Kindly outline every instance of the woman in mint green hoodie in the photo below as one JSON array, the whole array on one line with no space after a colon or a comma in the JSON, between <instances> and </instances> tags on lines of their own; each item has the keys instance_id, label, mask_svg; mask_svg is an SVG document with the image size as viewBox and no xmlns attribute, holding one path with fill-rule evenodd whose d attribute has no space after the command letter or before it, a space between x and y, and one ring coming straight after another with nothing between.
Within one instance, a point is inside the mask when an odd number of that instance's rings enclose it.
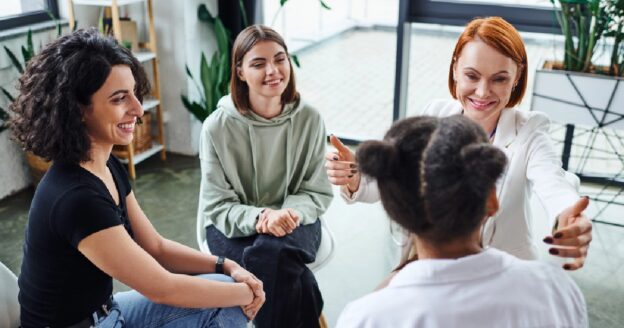
<instances>
[{"instance_id":1,"label":"woman in mint green hoodie","mask_svg":"<svg viewBox=\"0 0 624 328\"><path fill-rule=\"evenodd\" d=\"M203 124L200 142L200 155L202 175L198 213L199 219L205 222L207 240L212 253L235 260L263 281L266 294L266 302L255 318L255 327L318 327L323 301L315 279L306 264L314 261L321 237L320 217L331 203L333 193L324 169L325 127L318 112L301 101L295 86L294 74L285 43L279 34L267 27L256 25L247 28L240 33L234 42L232 54L231 94L220 99L217 109Z\"/></svg>"}]
</instances>

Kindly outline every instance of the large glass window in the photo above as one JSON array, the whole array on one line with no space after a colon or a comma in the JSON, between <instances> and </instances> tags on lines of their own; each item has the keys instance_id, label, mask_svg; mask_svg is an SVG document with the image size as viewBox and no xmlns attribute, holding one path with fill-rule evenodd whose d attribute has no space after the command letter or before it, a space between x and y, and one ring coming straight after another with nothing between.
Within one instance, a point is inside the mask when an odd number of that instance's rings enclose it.
<instances>
[{"instance_id":1,"label":"large glass window","mask_svg":"<svg viewBox=\"0 0 624 328\"><path fill-rule=\"evenodd\" d=\"M58 11L57 0L0 0L0 30L4 30L41 22L51 20L51 16L58 17Z\"/></svg>"}]
</instances>

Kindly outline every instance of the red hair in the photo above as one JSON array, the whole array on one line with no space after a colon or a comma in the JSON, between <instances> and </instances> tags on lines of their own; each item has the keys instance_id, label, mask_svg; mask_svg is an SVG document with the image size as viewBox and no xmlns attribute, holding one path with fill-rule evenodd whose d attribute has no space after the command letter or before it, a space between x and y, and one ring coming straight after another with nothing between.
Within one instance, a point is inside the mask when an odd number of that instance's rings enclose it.
<instances>
[{"instance_id":1,"label":"red hair","mask_svg":"<svg viewBox=\"0 0 624 328\"><path fill-rule=\"evenodd\" d=\"M463 32L458 39L453 53L448 76L448 84L449 90L453 98L457 99L456 91L456 87L453 74L454 66L465 45L469 42L473 41L478 38L488 45L492 47L502 54L512 59L518 66L520 72L520 76L507 104L506 108L512 107L520 103L526 91L528 74L528 62L525 47L522 38L516 29L509 23L500 17L489 17L485 18L477 18L468 23Z\"/></svg>"}]
</instances>

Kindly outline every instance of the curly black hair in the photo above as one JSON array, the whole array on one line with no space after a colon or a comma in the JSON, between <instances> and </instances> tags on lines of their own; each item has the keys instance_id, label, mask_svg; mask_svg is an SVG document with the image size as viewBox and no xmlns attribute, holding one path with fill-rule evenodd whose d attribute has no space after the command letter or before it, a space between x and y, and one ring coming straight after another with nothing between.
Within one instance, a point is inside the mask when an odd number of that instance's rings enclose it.
<instances>
[{"instance_id":1,"label":"curly black hair","mask_svg":"<svg viewBox=\"0 0 624 328\"><path fill-rule=\"evenodd\" d=\"M441 243L468 236L479 227L486 214L486 201L497 180L502 174L507 162L506 157L503 152L488 142L488 137L479 125L460 115L442 118L424 116L405 119L395 123L385 136L383 141L368 141L362 144L357 152L357 161L363 173L377 179L383 205L391 218L408 230L434 243Z\"/></svg>"},{"instance_id":2,"label":"curly black hair","mask_svg":"<svg viewBox=\"0 0 624 328\"><path fill-rule=\"evenodd\" d=\"M78 163L90 160L89 152L91 144L83 120L84 111L90 110L92 95L104 84L114 65L126 65L131 69L135 82L135 94L140 101L149 93L150 87L148 79L142 66L129 50L121 46L112 38L101 35L95 28L78 30L49 43L41 53L31 59L24 73L19 80L18 87L19 95L9 108L14 113L11 124L14 138L27 150L47 160L74 163Z\"/></svg>"}]
</instances>

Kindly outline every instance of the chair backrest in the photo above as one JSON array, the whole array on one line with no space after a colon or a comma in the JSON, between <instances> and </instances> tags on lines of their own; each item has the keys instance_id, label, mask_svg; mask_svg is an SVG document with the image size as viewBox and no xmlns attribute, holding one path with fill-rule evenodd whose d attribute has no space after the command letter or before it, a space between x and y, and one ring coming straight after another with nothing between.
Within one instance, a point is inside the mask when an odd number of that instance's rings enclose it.
<instances>
[{"instance_id":1,"label":"chair backrest","mask_svg":"<svg viewBox=\"0 0 624 328\"><path fill-rule=\"evenodd\" d=\"M320 269L328 263L334 257L335 241L333 234L322 217L318 219L321 221L321 243L318 249L315 262L308 264L308 267L314 272ZM199 250L204 253L211 254L206 238L204 223L199 214L196 224L196 236Z\"/></svg>"},{"instance_id":2,"label":"chair backrest","mask_svg":"<svg viewBox=\"0 0 624 328\"><path fill-rule=\"evenodd\" d=\"M0 328L15 328L19 327L20 308L18 300L18 290L17 278L5 265L0 262Z\"/></svg>"},{"instance_id":3,"label":"chair backrest","mask_svg":"<svg viewBox=\"0 0 624 328\"><path fill-rule=\"evenodd\" d=\"M211 252L207 243L206 238L206 230L201 215L197 215L196 226L196 237L198 245L200 251L204 253L211 254Z\"/></svg>"}]
</instances>

